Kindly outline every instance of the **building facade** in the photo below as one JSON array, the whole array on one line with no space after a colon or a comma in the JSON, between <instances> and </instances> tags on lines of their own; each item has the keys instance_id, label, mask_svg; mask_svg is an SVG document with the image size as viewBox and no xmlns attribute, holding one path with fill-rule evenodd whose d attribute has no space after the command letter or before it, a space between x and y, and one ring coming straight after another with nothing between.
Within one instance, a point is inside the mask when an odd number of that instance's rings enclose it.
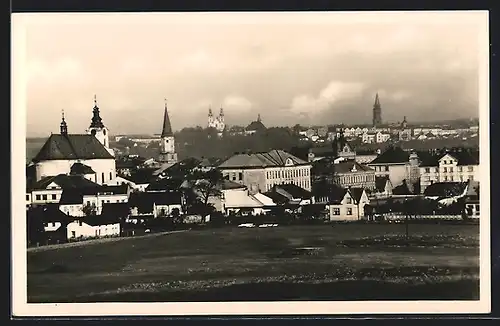
<instances>
[{"instance_id":1,"label":"building facade","mask_svg":"<svg viewBox=\"0 0 500 326\"><path fill-rule=\"evenodd\" d=\"M275 185L291 183L309 191L311 190L311 164L292 155L282 150L273 150L267 153L237 154L231 157L220 165L218 166L224 177L232 181L245 185L252 194L259 192L267 192Z\"/></svg>"},{"instance_id":2,"label":"building facade","mask_svg":"<svg viewBox=\"0 0 500 326\"><path fill-rule=\"evenodd\" d=\"M217 133L222 133L225 129L226 125L225 124L225 120L223 108L221 107L220 109L219 116L215 117L214 116L211 108L209 108L208 119L208 128L214 128L219 132Z\"/></svg>"},{"instance_id":3,"label":"building facade","mask_svg":"<svg viewBox=\"0 0 500 326\"><path fill-rule=\"evenodd\" d=\"M358 187L371 190L375 189L375 171L369 167L352 160L348 160L350 161L345 161L334 164L333 179L332 177L333 183L345 188L352 187Z\"/></svg>"},{"instance_id":4,"label":"building facade","mask_svg":"<svg viewBox=\"0 0 500 326\"><path fill-rule=\"evenodd\" d=\"M436 160L430 160L426 162L422 162L419 168L420 170L420 187L422 192L430 185L439 182L456 182L477 181L479 177L479 153L466 151L461 151L452 153L452 152L439 155Z\"/></svg>"}]
</instances>

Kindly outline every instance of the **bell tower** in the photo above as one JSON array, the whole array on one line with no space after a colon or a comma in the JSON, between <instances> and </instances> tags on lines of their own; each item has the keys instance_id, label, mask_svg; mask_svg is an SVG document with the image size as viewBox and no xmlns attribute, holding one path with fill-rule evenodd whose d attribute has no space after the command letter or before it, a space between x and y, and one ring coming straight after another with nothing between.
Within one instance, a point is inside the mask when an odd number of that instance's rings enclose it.
<instances>
[{"instance_id":1,"label":"bell tower","mask_svg":"<svg viewBox=\"0 0 500 326\"><path fill-rule=\"evenodd\" d=\"M175 148L175 142L174 135L172 129L167 107L167 101L165 98L164 114L162 134L161 135L160 148L159 161L162 163L174 164L178 162L177 155Z\"/></svg>"},{"instance_id":2,"label":"bell tower","mask_svg":"<svg viewBox=\"0 0 500 326\"><path fill-rule=\"evenodd\" d=\"M100 110L97 104L96 95L94 95L94 101L93 114L89 128L88 127L87 133L92 135L96 137L111 154L114 155L112 151L109 146L109 136L108 129L104 125L100 116Z\"/></svg>"}]
</instances>

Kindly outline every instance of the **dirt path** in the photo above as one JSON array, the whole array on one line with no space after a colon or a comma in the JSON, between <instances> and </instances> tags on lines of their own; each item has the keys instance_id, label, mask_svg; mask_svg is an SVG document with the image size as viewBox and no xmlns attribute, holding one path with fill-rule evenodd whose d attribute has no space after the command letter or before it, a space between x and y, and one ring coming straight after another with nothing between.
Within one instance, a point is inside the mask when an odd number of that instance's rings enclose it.
<instances>
[{"instance_id":1,"label":"dirt path","mask_svg":"<svg viewBox=\"0 0 500 326\"><path fill-rule=\"evenodd\" d=\"M99 244L111 242L122 241L130 239L147 238L155 237L165 235L190 231L188 230L181 230L177 231L171 231L155 233L140 236L120 237L110 238L94 239L90 240L59 244L49 245L37 247L28 248L26 252L36 252L52 250L64 248L82 246Z\"/></svg>"}]
</instances>

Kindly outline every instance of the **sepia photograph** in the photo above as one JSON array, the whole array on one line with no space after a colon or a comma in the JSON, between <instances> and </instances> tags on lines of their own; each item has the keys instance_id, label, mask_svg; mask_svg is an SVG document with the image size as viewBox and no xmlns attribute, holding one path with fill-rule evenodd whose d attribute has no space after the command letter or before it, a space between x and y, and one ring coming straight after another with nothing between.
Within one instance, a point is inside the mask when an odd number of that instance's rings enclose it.
<instances>
[{"instance_id":1,"label":"sepia photograph","mask_svg":"<svg viewBox=\"0 0 500 326\"><path fill-rule=\"evenodd\" d=\"M112 13L45 13L12 15L12 291L14 316L198 315L260 315L407 313L486 313L490 311L489 42L488 11L370 12L270 12Z\"/></svg>"}]
</instances>

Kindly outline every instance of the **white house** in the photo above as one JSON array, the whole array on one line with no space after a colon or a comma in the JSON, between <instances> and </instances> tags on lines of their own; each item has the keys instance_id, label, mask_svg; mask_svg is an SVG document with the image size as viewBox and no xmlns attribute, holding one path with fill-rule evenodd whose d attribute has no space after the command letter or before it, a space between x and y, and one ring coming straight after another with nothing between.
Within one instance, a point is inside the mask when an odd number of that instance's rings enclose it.
<instances>
[{"instance_id":1,"label":"white house","mask_svg":"<svg viewBox=\"0 0 500 326\"><path fill-rule=\"evenodd\" d=\"M88 216L83 218L77 219L71 222L67 226L67 234L68 240L94 238L109 236L120 236L120 222L116 219L104 218L100 216Z\"/></svg>"},{"instance_id":2,"label":"white house","mask_svg":"<svg viewBox=\"0 0 500 326\"><path fill-rule=\"evenodd\" d=\"M420 187L422 192L430 185L437 182L461 182L478 180L479 176L479 152L475 151L460 150L441 154L439 154L425 161L420 164Z\"/></svg>"},{"instance_id":3,"label":"white house","mask_svg":"<svg viewBox=\"0 0 500 326\"><path fill-rule=\"evenodd\" d=\"M130 192L128 185L112 186L98 186L72 189L68 189L64 191L59 202L60 210L68 215L77 217L86 215L85 210L87 208L93 210L92 214L100 215L104 204L109 203L127 203Z\"/></svg>"},{"instance_id":4,"label":"white house","mask_svg":"<svg viewBox=\"0 0 500 326\"><path fill-rule=\"evenodd\" d=\"M409 178L410 170L410 154L402 149L398 147L390 147L382 153L376 158L371 162L367 164L370 167L375 170L375 177L388 177L392 185L395 187L401 184L404 180Z\"/></svg>"},{"instance_id":5,"label":"white house","mask_svg":"<svg viewBox=\"0 0 500 326\"><path fill-rule=\"evenodd\" d=\"M329 213L329 217L330 221L357 221L362 219L361 211L358 208L358 204L350 191L342 188L330 194L328 199Z\"/></svg>"},{"instance_id":6,"label":"white house","mask_svg":"<svg viewBox=\"0 0 500 326\"><path fill-rule=\"evenodd\" d=\"M367 132L362 135L362 142L368 144L377 142L376 141L376 134L372 132Z\"/></svg>"}]
</instances>

